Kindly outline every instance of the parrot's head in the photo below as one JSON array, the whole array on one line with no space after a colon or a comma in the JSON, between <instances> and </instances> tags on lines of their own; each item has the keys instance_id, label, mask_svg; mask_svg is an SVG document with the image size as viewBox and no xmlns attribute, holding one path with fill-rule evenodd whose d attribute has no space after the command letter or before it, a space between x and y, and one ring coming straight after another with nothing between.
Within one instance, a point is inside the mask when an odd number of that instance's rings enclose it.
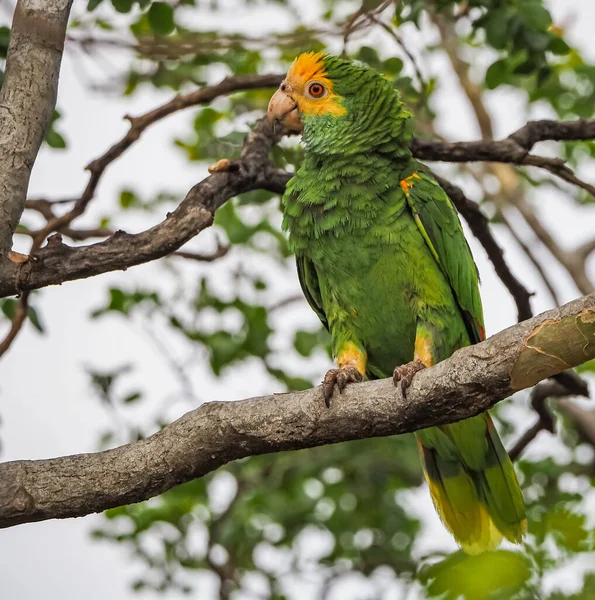
<instances>
[{"instance_id":1,"label":"parrot's head","mask_svg":"<svg viewBox=\"0 0 595 600\"><path fill-rule=\"evenodd\" d=\"M307 148L317 153L330 154L352 153L373 148L392 153L398 147L408 146L410 134L406 123L410 115L403 107L397 91L391 82L371 68L328 54L310 52L298 56L291 66L285 78L269 102L268 117L272 122L279 121L292 131L301 132Z\"/></svg>"}]
</instances>

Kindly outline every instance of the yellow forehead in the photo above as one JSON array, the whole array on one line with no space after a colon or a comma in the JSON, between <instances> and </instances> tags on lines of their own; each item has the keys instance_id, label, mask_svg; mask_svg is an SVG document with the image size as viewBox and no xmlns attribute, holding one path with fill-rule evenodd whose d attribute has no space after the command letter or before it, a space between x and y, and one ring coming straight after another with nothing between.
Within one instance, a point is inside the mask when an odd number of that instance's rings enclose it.
<instances>
[{"instance_id":1,"label":"yellow forehead","mask_svg":"<svg viewBox=\"0 0 595 600\"><path fill-rule=\"evenodd\" d=\"M287 80L296 85L304 85L311 80L327 80L327 75L323 60L326 54L314 52L308 52L297 57L292 64L287 74Z\"/></svg>"}]
</instances>

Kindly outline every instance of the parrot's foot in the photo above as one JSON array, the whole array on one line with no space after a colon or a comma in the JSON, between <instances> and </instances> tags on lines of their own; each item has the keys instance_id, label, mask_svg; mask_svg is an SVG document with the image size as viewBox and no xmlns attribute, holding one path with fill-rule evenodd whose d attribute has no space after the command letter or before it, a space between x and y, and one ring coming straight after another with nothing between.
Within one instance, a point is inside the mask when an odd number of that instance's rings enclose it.
<instances>
[{"instance_id":1,"label":"parrot's foot","mask_svg":"<svg viewBox=\"0 0 595 600\"><path fill-rule=\"evenodd\" d=\"M344 390L348 383L358 383L362 381L363 377L355 368L349 368L345 369L332 369L327 372L323 380L322 385L326 407L330 408L335 385L338 387L340 394Z\"/></svg>"},{"instance_id":2,"label":"parrot's foot","mask_svg":"<svg viewBox=\"0 0 595 600\"><path fill-rule=\"evenodd\" d=\"M395 367L393 374L393 381L395 386L400 385L403 396L406 399L406 390L411 385L413 378L417 372L424 369L425 365L419 360L415 360L405 364Z\"/></svg>"}]
</instances>

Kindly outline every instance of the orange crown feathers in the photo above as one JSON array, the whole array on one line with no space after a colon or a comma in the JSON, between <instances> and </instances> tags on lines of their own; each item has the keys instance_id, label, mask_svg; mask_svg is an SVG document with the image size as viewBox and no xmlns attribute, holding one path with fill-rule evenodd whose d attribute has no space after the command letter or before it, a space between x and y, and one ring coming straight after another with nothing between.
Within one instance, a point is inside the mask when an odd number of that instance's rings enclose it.
<instances>
[{"instance_id":1,"label":"orange crown feathers","mask_svg":"<svg viewBox=\"0 0 595 600\"><path fill-rule=\"evenodd\" d=\"M321 79L327 77L326 69L323 61L327 54L319 52L308 52L300 55L293 62L287 74L288 80L297 80L302 84L312 79Z\"/></svg>"}]
</instances>

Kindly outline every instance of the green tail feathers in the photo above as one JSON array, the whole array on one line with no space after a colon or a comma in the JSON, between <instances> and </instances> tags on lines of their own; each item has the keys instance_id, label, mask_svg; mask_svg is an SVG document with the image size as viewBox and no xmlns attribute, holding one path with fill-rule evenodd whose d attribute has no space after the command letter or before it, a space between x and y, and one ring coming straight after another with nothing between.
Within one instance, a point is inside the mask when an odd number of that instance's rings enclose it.
<instances>
[{"instance_id":1,"label":"green tail feathers","mask_svg":"<svg viewBox=\"0 0 595 600\"><path fill-rule=\"evenodd\" d=\"M449 425L424 430L417 433L422 462L434 504L443 522L463 549L470 554L477 554L497 546L503 537L514 543L521 543L527 527L524 502L511 460L503 446L489 414L485 413L472 418Z\"/></svg>"}]
</instances>

